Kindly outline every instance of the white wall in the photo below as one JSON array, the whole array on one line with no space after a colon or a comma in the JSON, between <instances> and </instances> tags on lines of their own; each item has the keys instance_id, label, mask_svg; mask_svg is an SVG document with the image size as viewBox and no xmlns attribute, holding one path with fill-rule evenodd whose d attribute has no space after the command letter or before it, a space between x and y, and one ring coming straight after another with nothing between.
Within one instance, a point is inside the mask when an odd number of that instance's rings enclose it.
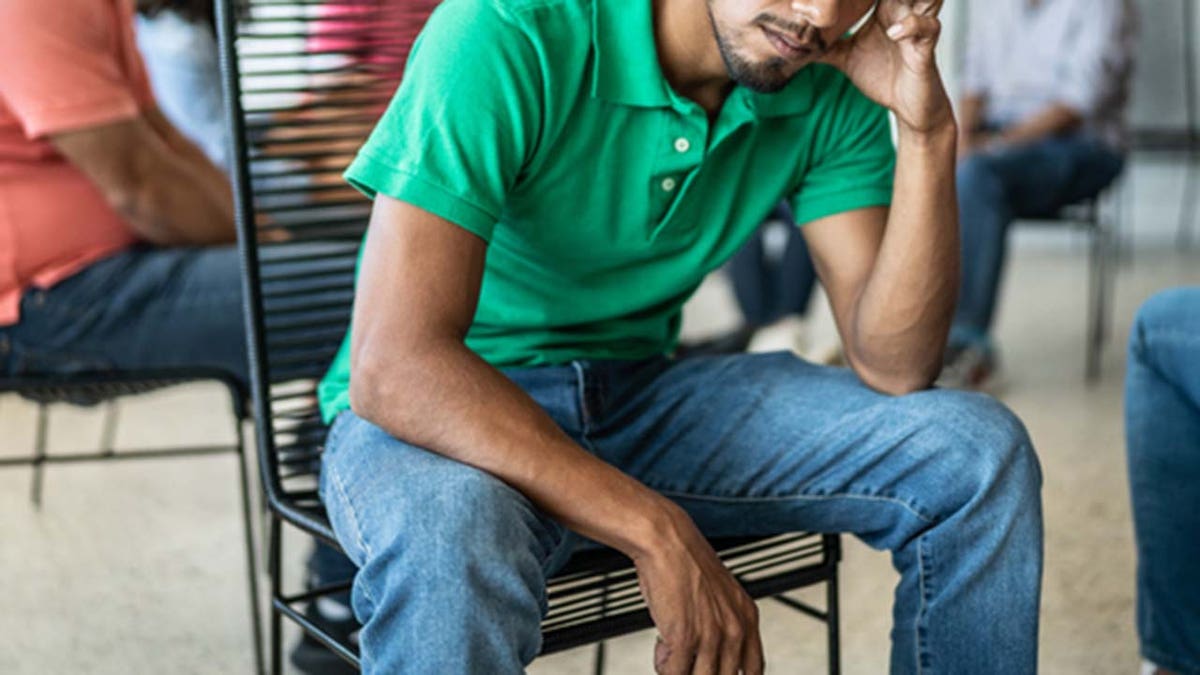
<instances>
[{"instance_id":1,"label":"white wall","mask_svg":"<svg viewBox=\"0 0 1200 675\"><path fill-rule=\"evenodd\" d=\"M1200 0L1135 0L1140 20L1140 33L1131 114L1133 128L1186 129L1186 115L1184 87L1184 30L1189 29L1200 50ZM947 84L952 94L957 95L959 57L965 37L965 15L970 6L996 0L947 0L942 13L944 28L940 59ZM1183 25L1184 3L1192 3L1193 25L1189 27Z\"/></svg>"}]
</instances>

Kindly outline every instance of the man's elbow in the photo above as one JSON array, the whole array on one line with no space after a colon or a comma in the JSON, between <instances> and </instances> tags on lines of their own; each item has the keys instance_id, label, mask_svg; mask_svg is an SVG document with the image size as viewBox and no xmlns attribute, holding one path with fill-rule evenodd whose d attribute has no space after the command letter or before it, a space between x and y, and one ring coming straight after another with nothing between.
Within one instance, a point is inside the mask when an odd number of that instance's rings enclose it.
<instances>
[{"instance_id":1,"label":"man's elbow","mask_svg":"<svg viewBox=\"0 0 1200 675\"><path fill-rule=\"evenodd\" d=\"M349 389L350 405L355 414L365 420L375 423L380 419L381 412L387 408L387 401L395 397L388 391L387 378L380 377L375 370L369 368L355 367L351 375Z\"/></svg>"},{"instance_id":2,"label":"man's elbow","mask_svg":"<svg viewBox=\"0 0 1200 675\"><path fill-rule=\"evenodd\" d=\"M891 396L903 396L932 388L941 368L927 367L917 367L889 370L877 369L864 366L855 366L854 369L859 378L870 388L880 393Z\"/></svg>"}]
</instances>

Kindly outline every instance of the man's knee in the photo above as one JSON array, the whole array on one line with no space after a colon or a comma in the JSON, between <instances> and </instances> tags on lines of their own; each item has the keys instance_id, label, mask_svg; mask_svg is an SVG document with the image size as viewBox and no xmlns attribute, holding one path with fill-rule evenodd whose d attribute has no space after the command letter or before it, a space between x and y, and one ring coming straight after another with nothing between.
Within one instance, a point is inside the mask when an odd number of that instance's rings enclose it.
<instances>
[{"instance_id":1,"label":"man's knee","mask_svg":"<svg viewBox=\"0 0 1200 675\"><path fill-rule=\"evenodd\" d=\"M1041 471L1032 443L1022 422L1005 406L992 398L976 393L940 389L915 394L901 399L909 414L918 417L938 455L935 461L942 465L938 473L946 478L947 486L955 485L961 488L959 501L968 502L1002 493L1012 493L1019 498L1037 496L1041 485Z\"/></svg>"},{"instance_id":2,"label":"man's knee","mask_svg":"<svg viewBox=\"0 0 1200 675\"><path fill-rule=\"evenodd\" d=\"M1161 291L1144 302L1137 312L1130 338L1130 349L1132 354L1138 355L1145 351L1149 342L1158 334L1175 332L1180 333L1191 333L1200 328L1200 311L1195 309L1200 303L1200 288L1184 287Z\"/></svg>"}]
</instances>

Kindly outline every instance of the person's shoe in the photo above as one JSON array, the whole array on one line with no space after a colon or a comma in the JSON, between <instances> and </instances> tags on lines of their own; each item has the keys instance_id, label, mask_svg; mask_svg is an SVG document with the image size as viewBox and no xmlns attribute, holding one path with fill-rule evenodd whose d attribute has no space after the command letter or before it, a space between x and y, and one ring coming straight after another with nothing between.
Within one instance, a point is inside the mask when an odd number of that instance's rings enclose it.
<instances>
[{"instance_id":1,"label":"person's shoe","mask_svg":"<svg viewBox=\"0 0 1200 675\"><path fill-rule=\"evenodd\" d=\"M939 387L946 388L994 393L999 386L998 363L994 350L975 344L968 345L951 345L947 347L942 371L936 383Z\"/></svg>"},{"instance_id":2,"label":"person's shoe","mask_svg":"<svg viewBox=\"0 0 1200 675\"><path fill-rule=\"evenodd\" d=\"M321 598L308 604L304 613L305 617L327 632L340 643L353 646L357 650L360 626L347 605L338 598ZM323 644L305 632L290 654L290 661L297 670L308 675L354 675L359 672Z\"/></svg>"}]
</instances>

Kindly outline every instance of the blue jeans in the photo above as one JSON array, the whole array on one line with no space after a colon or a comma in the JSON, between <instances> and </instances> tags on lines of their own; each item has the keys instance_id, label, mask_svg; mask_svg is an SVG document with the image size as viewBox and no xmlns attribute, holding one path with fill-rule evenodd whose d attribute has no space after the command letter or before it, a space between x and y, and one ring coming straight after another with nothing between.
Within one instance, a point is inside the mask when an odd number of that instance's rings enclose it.
<instances>
[{"instance_id":1,"label":"blue jeans","mask_svg":"<svg viewBox=\"0 0 1200 675\"><path fill-rule=\"evenodd\" d=\"M1162 667L1179 674L1200 675L1200 503L1200 286L1162 292L1148 300L1138 313L1130 341L1126 387L1126 423L1128 462L1138 554L1137 591L1138 627L1143 657Z\"/></svg>"},{"instance_id":2,"label":"blue jeans","mask_svg":"<svg viewBox=\"0 0 1200 675\"><path fill-rule=\"evenodd\" d=\"M87 370L132 370L183 367L215 367L248 381L238 256L233 247L197 249L135 247L96 262L48 289L29 289L22 298L20 323L0 328L0 371L13 375L36 373L66 373Z\"/></svg>"},{"instance_id":3,"label":"blue jeans","mask_svg":"<svg viewBox=\"0 0 1200 675\"><path fill-rule=\"evenodd\" d=\"M786 353L585 363L506 371L573 438L596 455L680 504L708 536L765 535L791 531L850 532L875 548L890 550L902 578L895 594L892 673L1034 673L1036 666L1042 543L1039 465L1022 424L998 402L979 394L934 390L897 398L872 392L848 371L815 366ZM339 539L359 568L352 594L354 611L365 625L361 637L365 673L517 673L539 653L545 582L583 542L494 476L406 443L348 411L337 417L327 440L320 490Z\"/></svg>"},{"instance_id":4,"label":"blue jeans","mask_svg":"<svg viewBox=\"0 0 1200 675\"><path fill-rule=\"evenodd\" d=\"M959 301L950 340L955 345L979 344L988 347L1007 249L1007 230L1012 221L1021 218L1045 218L1054 216L1064 207L1097 195L1119 175L1124 163L1123 156L1101 141L1082 135L1055 138L1027 145L977 153L964 159L956 170L962 245L962 273Z\"/></svg>"}]
</instances>

